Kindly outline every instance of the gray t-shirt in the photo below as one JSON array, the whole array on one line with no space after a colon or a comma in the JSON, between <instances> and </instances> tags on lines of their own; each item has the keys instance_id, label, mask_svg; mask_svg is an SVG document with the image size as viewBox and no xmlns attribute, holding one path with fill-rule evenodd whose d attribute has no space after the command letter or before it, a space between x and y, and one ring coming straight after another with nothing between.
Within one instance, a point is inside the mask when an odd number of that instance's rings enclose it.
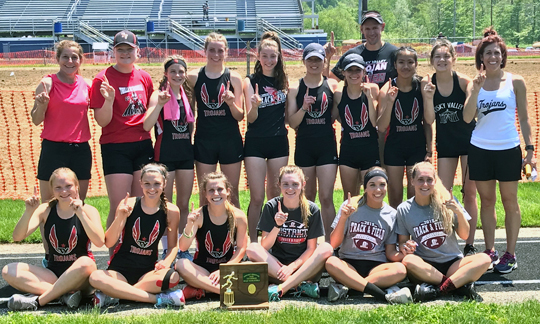
<instances>
[{"instance_id":1,"label":"gray t-shirt","mask_svg":"<svg viewBox=\"0 0 540 324\"><path fill-rule=\"evenodd\" d=\"M436 221L433 217L432 211L430 206L421 206L416 203L414 197L400 204L397 209L397 224L396 233L399 235L410 235L412 239L417 243L415 254L427 261L441 263L447 262L457 258L464 257L459 248L456 236L455 229L458 224L457 216L454 213L453 229L450 234L444 233L443 225L441 221ZM463 209L466 220L470 219L469 214Z\"/></svg>"},{"instance_id":2,"label":"gray t-shirt","mask_svg":"<svg viewBox=\"0 0 540 324\"><path fill-rule=\"evenodd\" d=\"M323 225L322 218L318 206L314 203L309 201L311 216L309 217L307 227L303 224L300 207L289 211L283 203L281 203L282 211L289 214L287 220L280 229L274 244L269 252L282 263L287 265L293 262L303 254L307 248L307 240L317 238L325 235ZM282 197L277 197L268 201L264 207L258 224L257 229L262 231L269 232L276 226L275 217L278 210L278 201Z\"/></svg>"},{"instance_id":3,"label":"gray t-shirt","mask_svg":"<svg viewBox=\"0 0 540 324\"><path fill-rule=\"evenodd\" d=\"M397 235L395 232L396 210L385 203L381 209L374 209L366 205L360 206L355 213L351 214L347 220L344 229L344 238L339 251L339 257L343 259L366 260L384 262L388 262L385 252L386 244L397 244ZM341 216L341 212L335 218L331 228L335 228Z\"/></svg>"}]
</instances>

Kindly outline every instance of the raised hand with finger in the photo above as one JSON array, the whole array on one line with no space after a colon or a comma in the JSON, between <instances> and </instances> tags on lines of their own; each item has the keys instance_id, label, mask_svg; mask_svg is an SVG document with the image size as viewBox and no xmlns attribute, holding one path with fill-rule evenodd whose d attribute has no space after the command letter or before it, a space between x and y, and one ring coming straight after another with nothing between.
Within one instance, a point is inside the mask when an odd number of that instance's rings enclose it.
<instances>
[{"instance_id":1,"label":"raised hand with finger","mask_svg":"<svg viewBox=\"0 0 540 324\"><path fill-rule=\"evenodd\" d=\"M255 87L254 94L251 96L250 101L252 108L253 109L257 109L261 103L262 101L262 100L259 94L259 86L257 82L255 85Z\"/></svg>"},{"instance_id":2,"label":"raised hand with finger","mask_svg":"<svg viewBox=\"0 0 540 324\"><path fill-rule=\"evenodd\" d=\"M25 208L28 210L34 210L39 206L40 202L40 200L38 194L37 186L34 186L34 188L33 195L25 200Z\"/></svg>"},{"instance_id":3,"label":"raised hand with finger","mask_svg":"<svg viewBox=\"0 0 540 324\"><path fill-rule=\"evenodd\" d=\"M285 213L282 211L281 202L282 201L278 200L278 210L276 214L275 215L274 219L276 223L277 227L281 227L287 221L288 217L288 213Z\"/></svg>"},{"instance_id":4,"label":"raised hand with finger","mask_svg":"<svg viewBox=\"0 0 540 324\"><path fill-rule=\"evenodd\" d=\"M78 198L73 199L75 198L70 197L70 205L69 205L73 210L75 214L79 217L83 216L82 215L82 211L83 201Z\"/></svg>"},{"instance_id":5,"label":"raised hand with finger","mask_svg":"<svg viewBox=\"0 0 540 324\"><path fill-rule=\"evenodd\" d=\"M162 107L171 99L170 90L170 84L171 83L167 82L167 86L163 91L159 91L158 96L158 105Z\"/></svg>"},{"instance_id":6,"label":"raised hand with finger","mask_svg":"<svg viewBox=\"0 0 540 324\"><path fill-rule=\"evenodd\" d=\"M334 33L335 32L331 31L331 35L330 42L328 42L323 46L325 50L326 54L326 58L327 57L329 61L332 57L337 51L337 50L334 43L335 39Z\"/></svg>"},{"instance_id":7,"label":"raised hand with finger","mask_svg":"<svg viewBox=\"0 0 540 324\"><path fill-rule=\"evenodd\" d=\"M484 65L482 62L481 65L480 70L479 70L477 75L473 78L473 91L478 93L483 86L485 82L486 78L486 74L484 69Z\"/></svg>"},{"instance_id":8,"label":"raised hand with finger","mask_svg":"<svg viewBox=\"0 0 540 324\"><path fill-rule=\"evenodd\" d=\"M36 104L40 106L40 108L46 109L50 100L50 98L47 89L46 83L42 80L41 79L40 84L42 88L42 92L36 94L35 98Z\"/></svg>"},{"instance_id":9,"label":"raised hand with finger","mask_svg":"<svg viewBox=\"0 0 540 324\"><path fill-rule=\"evenodd\" d=\"M133 208L128 202L129 197L129 193L127 193L125 199L120 203L118 207L117 216L127 218L131 215Z\"/></svg>"},{"instance_id":10,"label":"raised hand with finger","mask_svg":"<svg viewBox=\"0 0 540 324\"><path fill-rule=\"evenodd\" d=\"M365 94L368 99L373 99L373 96L371 90L371 84L370 84L368 75L366 73L364 80L364 81L361 86L362 88L363 93Z\"/></svg>"},{"instance_id":11,"label":"raised hand with finger","mask_svg":"<svg viewBox=\"0 0 540 324\"><path fill-rule=\"evenodd\" d=\"M316 97L309 95L309 87L306 87L306 92L304 96L303 104L301 108L302 111L307 112L311 112L312 110L312 106L316 101Z\"/></svg>"},{"instance_id":12,"label":"raised hand with finger","mask_svg":"<svg viewBox=\"0 0 540 324\"><path fill-rule=\"evenodd\" d=\"M227 81L227 84L225 93L223 93L222 98L222 99L229 107L233 106L235 102L235 98L236 98L234 94L235 93L230 90L230 81L231 80Z\"/></svg>"},{"instance_id":13,"label":"raised hand with finger","mask_svg":"<svg viewBox=\"0 0 540 324\"><path fill-rule=\"evenodd\" d=\"M100 92L105 100L108 101L113 101L115 96L115 90L113 86L111 86L106 76L107 75L103 75L103 80L100 87Z\"/></svg>"},{"instance_id":14,"label":"raised hand with finger","mask_svg":"<svg viewBox=\"0 0 540 324\"><path fill-rule=\"evenodd\" d=\"M348 192L348 197L347 202L341 209L341 217L344 219L346 219L357 210L357 207L352 203L351 196L350 192Z\"/></svg>"},{"instance_id":15,"label":"raised hand with finger","mask_svg":"<svg viewBox=\"0 0 540 324\"><path fill-rule=\"evenodd\" d=\"M396 99L398 95L399 91L399 87L398 89L397 87L392 85L392 81L390 77L389 80L389 88L387 92L387 95L391 102L393 103Z\"/></svg>"},{"instance_id":16,"label":"raised hand with finger","mask_svg":"<svg viewBox=\"0 0 540 324\"><path fill-rule=\"evenodd\" d=\"M427 74L427 82L422 89L422 95L427 99L433 99L436 88L436 86L431 82L431 78L429 74Z\"/></svg>"}]
</instances>

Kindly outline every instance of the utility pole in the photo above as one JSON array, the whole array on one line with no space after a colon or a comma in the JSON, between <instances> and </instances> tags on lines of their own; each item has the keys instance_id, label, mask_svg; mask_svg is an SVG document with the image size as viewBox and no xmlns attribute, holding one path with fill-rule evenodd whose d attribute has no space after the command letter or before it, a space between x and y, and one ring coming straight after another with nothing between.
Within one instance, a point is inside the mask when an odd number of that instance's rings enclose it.
<instances>
[{"instance_id":1,"label":"utility pole","mask_svg":"<svg viewBox=\"0 0 540 324\"><path fill-rule=\"evenodd\" d=\"M361 20L364 12L368 11L368 0L358 0L359 7L358 14L358 24L361 25ZM363 34L361 35L362 39L362 42L365 42L365 38Z\"/></svg>"}]
</instances>

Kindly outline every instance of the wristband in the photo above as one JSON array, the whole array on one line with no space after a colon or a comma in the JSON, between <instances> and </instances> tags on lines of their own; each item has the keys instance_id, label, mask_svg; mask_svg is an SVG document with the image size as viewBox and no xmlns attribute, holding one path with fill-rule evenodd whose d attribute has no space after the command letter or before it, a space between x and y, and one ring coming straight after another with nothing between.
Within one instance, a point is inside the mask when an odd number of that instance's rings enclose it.
<instances>
[{"instance_id":1,"label":"wristband","mask_svg":"<svg viewBox=\"0 0 540 324\"><path fill-rule=\"evenodd\" d=\"M528 145L526 145L525 148L526 152L528 150L530 150L534 152L534 145L530 144Z\"/></svg>"},{"instance_id":2,"label":"wristband","mask_svg":"<svg viewBox=\"0 0 540 324\"><path fill-rule=\"evenodd\" d=\"M185 227L182 234L182 235L187 238L189 239L193 237L194 233L193 235L193 230L191 230L191 234L189 236L185 231Z\"/></svg>"},{"instance_id":3,"label":"wristband","mask_svg":"<svg viewBox=\"0 0 540 324\"><path fill-rule=\"evenodd\" d=\"M299 109L302 111L306 113L307 113L307 111L303 106Z\"/></svg>"}]
</instances>

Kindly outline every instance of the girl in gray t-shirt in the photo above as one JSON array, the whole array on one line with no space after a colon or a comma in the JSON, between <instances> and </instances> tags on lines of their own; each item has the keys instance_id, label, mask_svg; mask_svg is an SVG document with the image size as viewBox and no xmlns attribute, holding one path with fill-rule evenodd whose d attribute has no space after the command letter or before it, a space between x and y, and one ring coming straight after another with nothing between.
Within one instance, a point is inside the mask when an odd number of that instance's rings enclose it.
<instances>
[{"instance_id":1,"label":"girl in gray t-shirt","mask_svg":"<svg viewBox=\"0 0 540 324\"><path fill-rule=\"evenodd\" d=\"M394 303L403 303L412 302L412 297L408 288L400 289L396 287L391 289L394 293L386 294L381 288L387 288L396 284L404 279L406 275L406 268L401 262L400 254L396 248L397 236L394 230L396 217L396 211L384 202L387 188L387 176L384 170L378 166L368 170L364 178L364 195L351 198L349 192L347 201L342 205L339 214L332 225L333 230L331 234L330 243L335 249L340 246L339 257L333 256L326 261L326 268L329 274L338 282L350 288L367 293L379 300ZM329 300L333 301L341 297L339 293L344 287L340 285L332 284L329 288ZM333 299L332 295L338 297Z\"/></svg>"},{"instance_id":2,"label":"girl in gray t-shirt","mask_svg":"<svg viewBox=\"0 0 540 324\"><path fill-rule=\"evenodd\" d=\"M484 253L468 256L464 258L459 249L456 234L465 241L469 233L468 215L460 205L443 186L436 173L434 166L428 162L419 162L412 168L412 184L415 190L415 196L399 205L397 209L397 230L400 250L403 257L402 263L406 266L409 278L413 281L423 283L417 286L413 295L416 301L431 300L442 294L447 294L455 291L471 299L479 299L474 289L474 285L466 285L479 279L482 274L488 269L491 259ZM455 290L463 286L463 289Z\"/></svg>"}]
</instances>

